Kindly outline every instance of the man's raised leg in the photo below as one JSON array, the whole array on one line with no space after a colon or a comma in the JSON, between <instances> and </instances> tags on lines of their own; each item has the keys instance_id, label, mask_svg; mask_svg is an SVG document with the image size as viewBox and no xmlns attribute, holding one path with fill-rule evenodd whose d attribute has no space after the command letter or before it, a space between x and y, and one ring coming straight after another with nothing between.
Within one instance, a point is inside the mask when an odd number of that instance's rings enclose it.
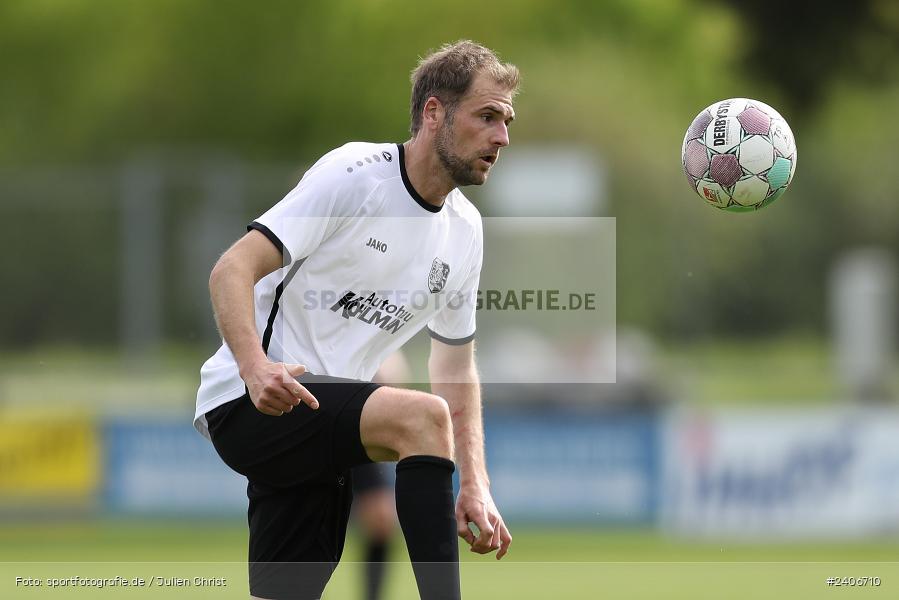
<instances>
[{"instance_id":1,"label":"man's raised leg","mask_svg":"<svg viewBox=\"0 0 899 600\"><path fill-rule=\"evenodd\" d=\"M458 564L458 544L452 485L453 464L452 459L452 426L448 406L442 398L426 393L387 387L381 387L370 395L362 411L360 426L361 439L370 458L377 461L398 460L396 471L396 501L397 513L407 545L422 600L457 600L461 597Z\"/></svg>"}]
</instances>

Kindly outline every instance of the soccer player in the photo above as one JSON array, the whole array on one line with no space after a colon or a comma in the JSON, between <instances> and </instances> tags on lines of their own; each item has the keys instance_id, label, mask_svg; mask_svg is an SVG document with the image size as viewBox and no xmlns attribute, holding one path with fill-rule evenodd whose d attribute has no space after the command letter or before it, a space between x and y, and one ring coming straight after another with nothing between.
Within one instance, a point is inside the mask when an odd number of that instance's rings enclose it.
<instances>
[{"instance_id":1,"label":"soccer player","mask_svg":"<svg viewBox=\"0 0 899 600\"><path fill-rule=\"evenodd\" d=\"M202 367L194 424L210 440L225 463L248 478L249 568L250 594L258 598L319 599L342 553L351 498L350 468L371 462L396 461L395 505L422 599L460 599L457 534L477 553L506 555L512 538L491 496L484 458L480 387L474 360L475 300L482 260L483 236L479 213L457 188L484 183L502 148L509 144L508 127L514 117L512 101L518 87L518 68L500 62L491 50L467 40L445 46L422 60L412 74L411 139L402 144L351 142L323 156L286 197L248 226L248 233L223 254L210 275L211 300L224 344ZM383 386L370 381L382 360L426 326L432 339L428 365L432 394ZM460 469L460 491L453 507L452 472Z\"/></svg>"},{"instance_id":2,"label":"soccer player","mask_svg":"<svg viewBox=\"0 0 899 600\"><path fill-rule=\"evenodd\" d=\"M396 518L396 514L391 463L381 462L356 466L352 472L354 517L364 539L364 570L362 596L365 600L380 600L386 571L390 540L394 533Z\"/></svg>"}]
</instances>

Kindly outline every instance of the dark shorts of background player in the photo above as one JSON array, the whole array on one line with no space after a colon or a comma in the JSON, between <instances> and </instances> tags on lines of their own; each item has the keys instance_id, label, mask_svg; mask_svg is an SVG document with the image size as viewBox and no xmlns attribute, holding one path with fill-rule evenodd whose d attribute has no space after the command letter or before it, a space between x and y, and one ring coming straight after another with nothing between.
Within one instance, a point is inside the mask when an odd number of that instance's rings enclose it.
<instances>
[{"instance_id":1,"label":"dark shorts of background player","mask_svg":"<svg viewBox=\"0 0 899 600\"><path fill-rule=\"evenodd\" d=\"M375 463L365 464L355 467L352 472L353 495L357 497L368 492L378 490L392 490L394 486L396 463L390 462Z\"/></svg>"},{"instance_id":2,"label":"dark shorts of background player","mask_svg":"<svg viewBox=\"0 0 899 600\"><path fill-rule=\"evenodd\" d=\"M371 463L360 440L360 421L362 409L370 394L380 386L373 383L304 373L298 380L319 400L319 410L312 410L303 402L281 417L274 417L258 412L247 394L206 413L210 435L217 452L227 465L248 478L249 568L250 593L257 597L275 599L318 599L342 554L352 497L351 468Z\"/></svg>"}]
</instances>

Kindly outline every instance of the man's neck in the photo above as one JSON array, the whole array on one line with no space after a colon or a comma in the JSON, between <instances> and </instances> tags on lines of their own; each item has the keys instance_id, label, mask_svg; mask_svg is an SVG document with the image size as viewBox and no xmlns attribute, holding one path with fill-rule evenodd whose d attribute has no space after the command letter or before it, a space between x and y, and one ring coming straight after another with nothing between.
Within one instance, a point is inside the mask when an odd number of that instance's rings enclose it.
<instances>
[{"instance_id":1,"label":"man's neck","mask_svg":"<svg viewBox=\"0 0 899 600\"><path fill-rule=\"evenodd\" d=\"M408 177L413 187L424 200L435 207L440 207L444 204L446 197L456 186L447 175L445 170L429 144L420 136L404 143L405 166Z\"/></svg>"}]
</instances>

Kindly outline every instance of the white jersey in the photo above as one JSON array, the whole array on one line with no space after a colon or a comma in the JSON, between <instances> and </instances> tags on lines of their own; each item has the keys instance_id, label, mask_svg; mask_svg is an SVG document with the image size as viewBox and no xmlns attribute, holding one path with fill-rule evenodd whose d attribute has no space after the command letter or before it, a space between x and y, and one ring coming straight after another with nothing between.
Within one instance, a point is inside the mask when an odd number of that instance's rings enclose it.
<instances>
[{"instance_id":1,"label":"white jersey","mask_svg":"<svg viewBox=\"0 0 899 600\"><path fill-rule=\"evenodd\" d=\"M271 361L304 364L311 373L370 381L383 361L426 325L431 336L451 345L471 342L475 332L475 304L483 253L483 233L479 211L455 188L440 209L425 202L412 186L406 173L402 145L352 142L332 151L318 161L287 196L247 227L264 233L282 253L285 266L261 279L254 288L256 326L265 352ZM205 413L246 393L232 351L225 342L202 367L194 426L208 438Z\"/></svg>"}]
</instances>

